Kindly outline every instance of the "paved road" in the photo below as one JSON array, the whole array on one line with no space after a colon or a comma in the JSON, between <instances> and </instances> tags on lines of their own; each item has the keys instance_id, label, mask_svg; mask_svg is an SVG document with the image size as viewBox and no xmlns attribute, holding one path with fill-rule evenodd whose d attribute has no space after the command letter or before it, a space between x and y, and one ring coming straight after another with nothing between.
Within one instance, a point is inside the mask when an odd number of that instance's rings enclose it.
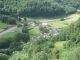
<instances>
[{"instance_id":1,"label":"paved road","mask_svg":"<svg viewBox=\"0 0 80 60\"><path fill-rule=\"evenodd\" d=\"M0 33L0 36L2 36L2 35L11 31L17 28L17 26L15 26L11 28Z\"/></svg>"}]
</instances>

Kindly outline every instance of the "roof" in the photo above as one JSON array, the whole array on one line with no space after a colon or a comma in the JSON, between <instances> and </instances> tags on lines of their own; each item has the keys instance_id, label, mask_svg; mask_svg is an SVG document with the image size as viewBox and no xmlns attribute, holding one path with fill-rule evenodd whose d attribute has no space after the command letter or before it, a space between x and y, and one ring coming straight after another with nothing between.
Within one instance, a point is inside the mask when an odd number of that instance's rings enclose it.
<instances>
[{"instance_id":1,"label":"roof","mask_svg":"<svg viewBox=\"0 0 80 60\"><path fill-rule=\"evenodd\" d=\"M42 26L47 26L47 23L42 23Z\"/></svg>"}]
</instances>

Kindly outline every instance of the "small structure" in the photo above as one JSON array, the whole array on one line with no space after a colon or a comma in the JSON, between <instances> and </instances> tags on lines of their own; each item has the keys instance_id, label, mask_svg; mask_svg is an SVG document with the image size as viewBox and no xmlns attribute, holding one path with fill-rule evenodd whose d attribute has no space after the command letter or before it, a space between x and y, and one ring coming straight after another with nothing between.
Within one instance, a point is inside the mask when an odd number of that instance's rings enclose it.
<instances>
[{"instance_id":1,"label":"small structure","mask_svg":"<svg viewBox=\"0 0 80 60\"><path fill-rule=\"evenodd\" d=\"M29 22L28 25L35 27L36 24L33 22Z\"/></svg>"},{"instance_id":2,"label":"small structure","mask_svg":"<svg viewBox=\"0 0 80 60\"><path fill-rule=\"evenodd\" d=\"M21 20L24 20L24 18L21 18Z\"/></svg>"},{"instance_id":3,"label":"small structure","mask_svg":"<svg viewBox=\"0 0 80 60\"><path fill-rule=\"evenodd\" d=\"M48 25L47 23L42 23L43 28L44 27Z\"/></svg>"}]
</instances>

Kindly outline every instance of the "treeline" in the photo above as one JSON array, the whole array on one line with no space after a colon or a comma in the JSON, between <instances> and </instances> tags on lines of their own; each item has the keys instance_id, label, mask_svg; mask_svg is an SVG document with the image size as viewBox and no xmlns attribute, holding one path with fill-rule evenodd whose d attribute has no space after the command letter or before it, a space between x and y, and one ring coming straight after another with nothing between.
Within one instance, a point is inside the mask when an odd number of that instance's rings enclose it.
<instances>
[{"instance_id":1,"label":"treeline","mask_svg":"<svg viewBox=\"0 0 80 60\"><path fill-rule=\"evenodd\" d=\"M69 44L71 45L72 42L76 44L80 43L80 17L77 22L73 23L68 27L62 30L54 39L60 41L65 41L70 40L71 43Z\"/></svg>"},{"instance_id":2,"label":"treeline","mask_svg":"<svg viewBox=\"0 0 80 60\"><path fill-rule=\"evenodd\" d=\"M20 52L14 52L12 56L12 57L9 58L9 60L15 60L13 59L18 60L20 60L18 59L23 60L50 60L55 59L55 53L53 56L51 49L54 48L54 42L51 42L51 40L43 38L40 38L40 39L34 42L29 42L25 44L22 51ZM16 54L16 58L15 56ZM22 52L24 53L21 53Z\"/></svg>"},{"instance_id":3,"label":"treeline","mask_svg":"<svg viewBox=\"0 0 80 60\"><path fill-rule=\"evenodd\" d=\"M25 25L22 30L22 32L16 34L15 37L4 38L0 38L0 60L8 60L10 56L10 54L11 56L13 52L16 51L21 51L23 48L24 44L30 41L30 37L28 31L28 29Z\"/></svg>"},{"instance_id":4,"label":"treeline","mask_svg":"<svg viewBox=\"0 0 80 60\"><path fill-rule=\"evenodd\" d=\"M70 26L63 29L58 35L53 38L53 42L54 40L57 41L66 41L66 43L64 45L64 50L60 51L59 56L59 60L80 60L79 56L80 58L80 17L77 22L76 20L76 22L71 24Z\"/></svg>"},{"instance_id":5,"label":"treeline","mask_svg":"<svg viewBox=\"0 0 80 60\"><path fill-rule=\"evenodd\" d=\"M1 2L0 0L1 13L11 14L15 14L19 16L57 16L66 14L70 14L75 13L78 8L80 8L80 4L79 3L80 1L78 0L69 0L71 1L65 0L48 0L50 1L46 0L42 1L43 0L33 0L35 1L31 0L13 0L15 1L11 0L6 1L8 0L4 1L6 0L2 0Z\"/></svg>"},{"instance_id":6,"label":"treeline","mask_svg":"<svg viewBox=\"0 0 80 60\"><path fill-rule=\"evenodd\" d=\"M4 23L12 24L16 24L16 20L18 20L14 17L5 15L0 15L0 21Z\"/></svg>"}]
</instances>

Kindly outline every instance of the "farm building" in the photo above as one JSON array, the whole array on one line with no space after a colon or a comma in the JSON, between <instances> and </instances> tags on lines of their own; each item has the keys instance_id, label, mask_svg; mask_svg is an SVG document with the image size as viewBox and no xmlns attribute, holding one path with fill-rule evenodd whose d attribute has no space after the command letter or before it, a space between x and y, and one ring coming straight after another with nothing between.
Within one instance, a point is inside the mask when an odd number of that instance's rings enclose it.
<instances>
[{"instance_id":1,"label":"farm building","mask_svg":"<svg viewBox=\"0 0 80 60\"><path fill-rule=\"evenodd\" d=\"M42 25L43 27L49 25L46 23L42 23Z\"/></svg>"}]
</instances>

